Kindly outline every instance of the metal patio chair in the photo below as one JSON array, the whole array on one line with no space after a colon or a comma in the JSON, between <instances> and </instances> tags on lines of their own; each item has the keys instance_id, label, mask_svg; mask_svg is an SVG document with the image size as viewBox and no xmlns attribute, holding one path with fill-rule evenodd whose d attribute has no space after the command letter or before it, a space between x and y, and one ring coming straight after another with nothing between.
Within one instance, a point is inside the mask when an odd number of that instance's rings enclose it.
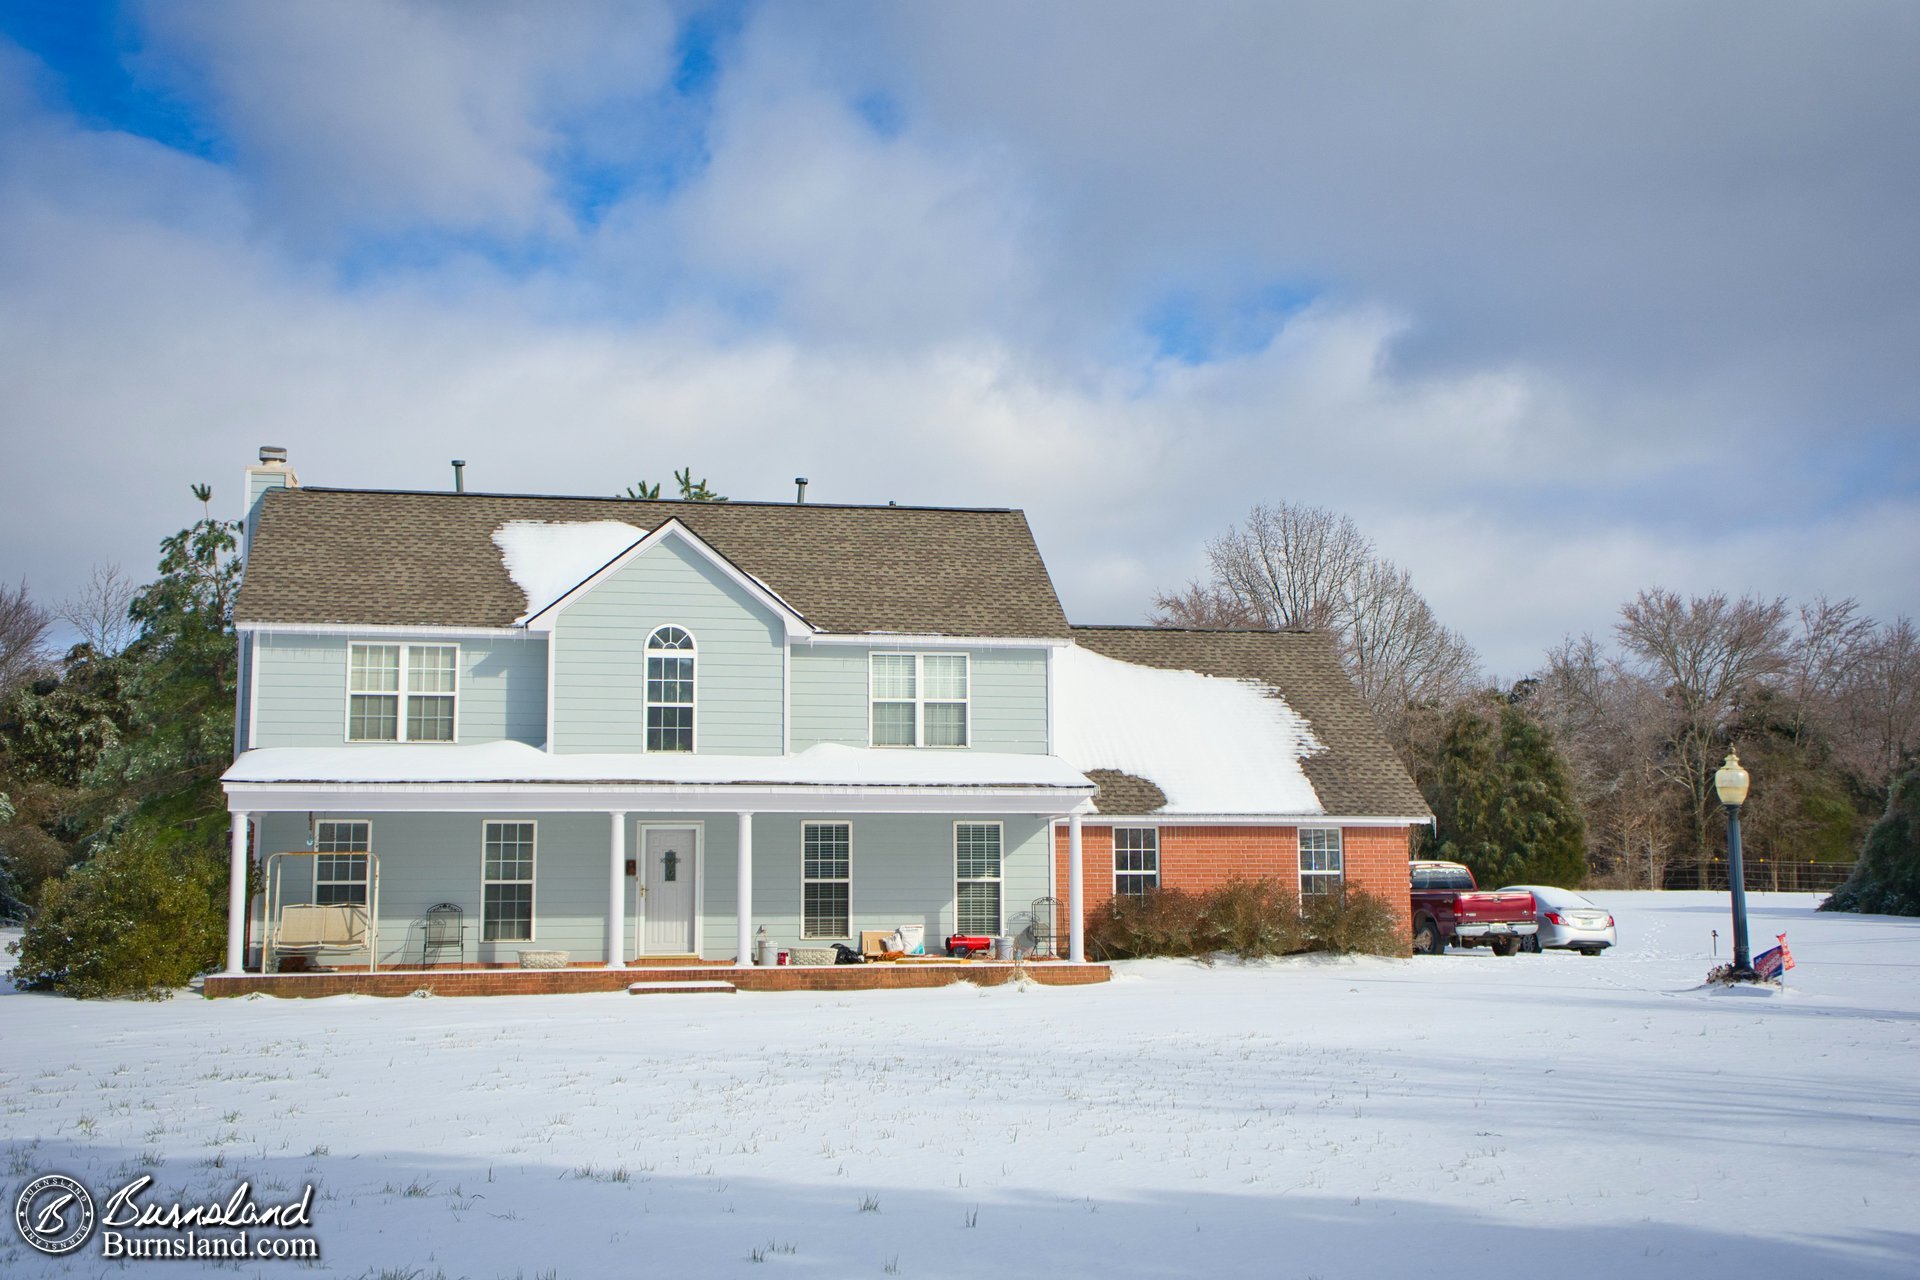
<instances>
[{"instance_id":1,"label":"metal patio chair","mask_svg":"<svg viewBox=\"0 0 1920 1280\"><path fill-rule=\"evenodd\" d=\"M443 902L431 907L426 911L421 963L423 968L428 966L435 954L450 949L454 950L457 963L464 963L464 909L455 903Z\"/></svg>"}]
</instances>

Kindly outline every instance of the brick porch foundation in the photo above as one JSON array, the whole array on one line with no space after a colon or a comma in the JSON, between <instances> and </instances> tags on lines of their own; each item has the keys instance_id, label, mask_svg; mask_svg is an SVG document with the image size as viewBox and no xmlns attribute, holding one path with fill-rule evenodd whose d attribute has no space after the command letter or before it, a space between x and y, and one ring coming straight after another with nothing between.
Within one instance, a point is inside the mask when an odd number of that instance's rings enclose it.
<instances>
[{"instance_id":1,"label":"brick porch foundation","mask_svg":"<svg viewBox=\"0 0 1920 1280\"><path fill-rule=\"evenodd\" d=\"M986 986L1007 984L1020 973L1041 985L1068 986L1106 982L1111 974L1107 966L1098 964L957 962L953 963L765 967L741 969L715 964L681 967L638 966L620 971L590 966L555 970L455 969L356 971L206 977L202 991L208 998L226 998L258 993L289 998L309 998L351 994L402 998L423 990L437 996L471 996L565 994L624 991L634 982L725 981L744 991L841 991L931 988L965 982Z\"/></svg>"}]
</instances>

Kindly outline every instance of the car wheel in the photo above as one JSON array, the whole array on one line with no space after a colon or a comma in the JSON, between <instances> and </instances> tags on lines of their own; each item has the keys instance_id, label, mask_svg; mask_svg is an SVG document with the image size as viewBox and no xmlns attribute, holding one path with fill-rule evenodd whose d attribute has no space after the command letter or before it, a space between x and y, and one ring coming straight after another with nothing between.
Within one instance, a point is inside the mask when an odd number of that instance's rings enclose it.
<instances>
[{"instance_id":1,"label":"car wheel","mask_svg":"<svg viewBox=\"0 0 1920 1280\"><path fill-rule=\"evenodd\" d=\"M1496 938L1489 944L1496 956L1505 957L1512 956L1519 951L1520 939L1510 938Z\"/></svg>"},{"instance_id":2,"label":"car wheel","mask_svg":"<svg viewBox=\"0 0 1920 1280\"><path fill-rule=\"evenodd\" d=\"M1592 958L1597 957L1602 954L1602 949L1598 948L1582 948L1582 954L1587 957Z\"/></svg>"},{"instance_id":3,"label":"car wheel","mask_svg":"<svg viewBox=\"0 0 1920 1280\"><path fill-rule=\"evenodd\" d=\"M1430 955L1440 955L1445 948L1437 926L1431 918L1423 917L1414 922L1413 949L1415 954Z\"/></svg>"},{"instance_id":4,"label":"car wheel","mask_svg":"<svg viewBox=\"0 0 1920 1280\"><path fill-rule=\"evenodd\" d=\"M1542 947L1537 934L1525 937L1521 941L1520 948L1522 952L1530 954L1542 954Z\"/></svg>"}]
</instances>

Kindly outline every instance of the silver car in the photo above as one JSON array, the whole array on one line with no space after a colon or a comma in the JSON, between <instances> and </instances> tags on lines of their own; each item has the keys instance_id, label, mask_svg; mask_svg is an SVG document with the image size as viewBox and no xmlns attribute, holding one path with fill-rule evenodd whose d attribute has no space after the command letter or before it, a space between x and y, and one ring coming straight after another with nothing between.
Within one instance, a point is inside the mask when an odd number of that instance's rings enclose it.
<instances>
[{"instance_id":1,"label":"silver car","mask_svg":"<svg viewBox=\"0 0 1920 1280\"><path fill-rule=\"evenodd\" d=\"M1548 949L1574 950L1593 957L1617 942L1614 918L1609 912L1573 891L1549 886L1515 885L1505 889L1530 891L1534 897L1539 928L1536 936L1522 941L1522 950L1536 952Z\"/></svg>"}]
</instances>

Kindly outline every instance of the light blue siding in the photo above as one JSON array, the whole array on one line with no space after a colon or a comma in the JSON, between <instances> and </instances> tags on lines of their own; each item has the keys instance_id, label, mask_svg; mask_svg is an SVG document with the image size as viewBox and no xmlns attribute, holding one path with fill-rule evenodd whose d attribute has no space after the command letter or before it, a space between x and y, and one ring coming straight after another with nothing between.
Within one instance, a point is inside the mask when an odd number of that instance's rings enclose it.
<instances>
[{"instance_id":1,"label":"light blue siding","mask_svg":"<svg viewBox=\"0 0 1920 1280\"><path fill-rule=\"evenodd\" d=\"M555 745L560 752L638 752L645 748L645 641L656 628L671 624L689 631L696 643L695 748L700 753L779 755L783 747L783 627L774 613L704 556L670 535L564 609L555 627Z\"/></svg>"},{"instance_id":2,"label":"light blue siding","mask_svg":"<svg viewBox=\"0 0 1920 1280\"><path fill-rule=\"evenodd\" d=\"M972 747L981 750L1021 753L1044 753L1047 749L1047 661L1045 649L982 649L970 651ZM871 650L857 646L801 644L794 645L792 660L792 748L796 752L821 742L865 747L869 742L868 668L870 651L901 651L900 647Z\"/></svg>"},{"instance_id":3,"label":"light blue siding","mask_svg":"<svg viewBox=\"0 0 1920 1280\"><path fill-rule=\"evenodd\" d=\"M259 637L258 703L254 747L339 746L346 740L348 648L356 636L267 633ZM472 743L511 739L539 746L545 739L546 642L536 637L441 638L373 635L359 638L383 644L412 639L422 643L455 643L459 646L458 741Z\"/></svg>"},{"instance_id":4,"label":"light blue siding","mask_svg":"<svg viewBox=\"0 0 1920 1280\"><path fill-rule=\"evenodd\" d=\"M332 812L314 815L319 820L366 820L379 870L379 952L382 965L419 963L427 908L445 901L462 906L468 928L464 960L471 964L513 964L522 949L564 950L575 963L605 959L610 818L603 814L367 814ZM852 827L851 942L861 930L921 924L933 951L954 928L954 818L936 815L857 815L803 819L796 815L759 815L754 822L754 917L776 947L800 945L802 821L847 821ZM489 820L536 822L534 937L528 941L482 942L482 825ZM730 815L644 814L627 817L628 856L638 857L640 822L698 826L702 831L699 874L704 874L701 955L707 959L729 960L735 953L736 819ZM1047 891L1048 823L1040 817L965 818L1003 823L1003 929ZM307 814L263 814L258 847L262 854L310 848ZM284 859L283 902L310 900L311 858ZM629 877L625 902L628 954L632 954L636 903ZM329 958L324 963L352 965L351 958Z\"/></svg>"},{"instance_id":5,"label":"light blue siding","mask_svg":"<svg viewBox=\"0 0 1920 1280\"><path fill-rule=\"evenodd\" d=\"M802 864L801 835L803 822L844 821L851 824L850 943L856 944L861 929L892 929L903 924L923 925L930 950L955 929L954 817L943 815L866 815L843 816L761 815L754 822L754 898L756 925L764 925L773 944L789 947L801 943ZM1047 893L1047 819L1028 816L965 818L967 822L997 821L1003 824L1002 927ZM731 934L736 886L732 838L729 834L709 885L706 901L708 954L732 954ZM804 945L824 946L841 939L807 940Z\"/></svg>"}]
</instances>

